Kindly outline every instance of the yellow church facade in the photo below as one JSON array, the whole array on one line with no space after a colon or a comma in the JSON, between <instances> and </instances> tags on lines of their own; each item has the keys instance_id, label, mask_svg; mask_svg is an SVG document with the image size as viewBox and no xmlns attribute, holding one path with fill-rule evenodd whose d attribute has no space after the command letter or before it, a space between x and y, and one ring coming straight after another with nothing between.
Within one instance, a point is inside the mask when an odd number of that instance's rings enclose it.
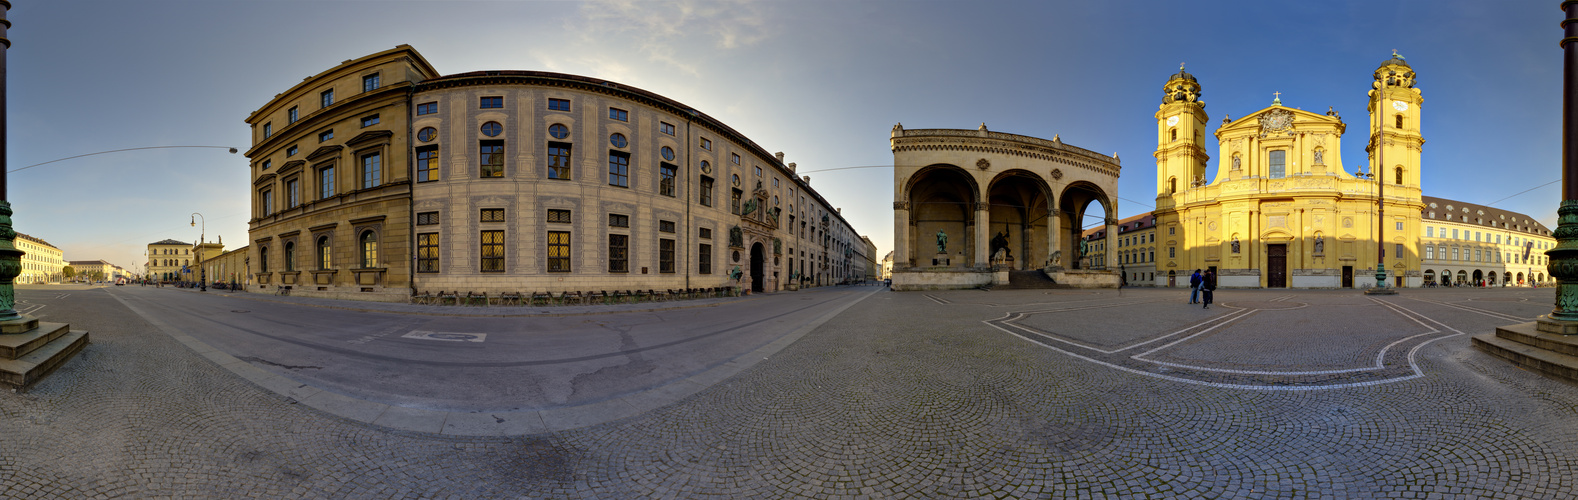
<instances>
[{"instance_id":1,"label":"yellow church facade","mask_svg":"<svg viewBox=\"0 0 1578 500\"><path fill-rule=\"evenodd\" d=\"M1194 270L1215 269L1223 287L1312 288L1362 287L1375 285L1378 257L1383 256L1388 286L1418 287L1422 284L1420 155L1425 141L1419 130L1422 95L1414 86L1414 72L1402 58L1394 55L1375 71L1375 82L1368 94L1368 115L1364 125L1369 173L1350 172L1341 162L1341 138L1349 124L1332 111L1318 113L1281 105L1280 96L1269 106L1236 119L1224 118L1215 132L1218 170L1208 179L1206 168L1210 157L1205 139L1208 123L1198 81L1182 69L1168 80L1157 114L1156 285L1185 281Z\"/></svg>"}]
</instances>

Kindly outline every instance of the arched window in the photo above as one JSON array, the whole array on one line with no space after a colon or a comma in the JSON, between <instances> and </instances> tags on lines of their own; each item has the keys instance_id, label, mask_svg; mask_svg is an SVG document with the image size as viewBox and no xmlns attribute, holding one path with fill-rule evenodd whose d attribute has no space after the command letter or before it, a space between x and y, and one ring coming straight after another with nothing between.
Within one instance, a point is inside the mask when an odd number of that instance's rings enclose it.
<instances>
[{"instance_id":1,"label":"arched window","mask_svg":"<svg viewBox=\"0 0 1578 500\"><path fill-rule=\"evenodd\" d=\"M1170 129L1170 141L1176 141L1177 139L1177 131L1174 127L1174 129Z\"/></svg>"},{"instance_id":2,"label":"arched window","mask_svg":"<svg viewBox=\"0 0 1578 500\"><path fill-rule=\"evenodd\" d=\"M288 272L295 271L295 251L294 242L287 242L284 247L284 270Z\"/></svg>"},{"instance_id":3,"label":"arched window","mask_svg":"<svg viewBox=\"0 0 1578 500\"><path fill-rule=\"evenodd\" d=\"M1395 115L1395 128L1399 128L1399 129L1403 128L1403 124L1404 116L1400 114Z\"/></svg>"},{"instance_id":4,"label":"arched window","mask_svg":"<svg viewBox=\"0 0 1578 500\"><path fill-rule=\"evenodd\" d=\"M321 236L317 241L317 246L316 244L318 268L322 270L332 269L332 255L329 236Z\"/></svg>"},{"instance_id":5,"label":"arched window","mask_svg":"<svg viewBox=\"0 0 1578 500\"><path fill-rule=\"evenodd\" d=\"M265 246L259 247L260 259L260 272L268 273L268 264L269 260L268 255L268 248Z\"/></svg>"},{"instance_id":6,"label":"arched window","mask_svg":"<svg viewBox=\"0 0 1578 500\"><path fill-rule=\"evenodd\" d=\"M1176 188L1177 180L1175 176L1169 179L1168 193L1171 194L1176 193Z\"/></svg>"},{"instance_id":7,"label":"arched window","mask_svg":"<svg viewBox=\"0 0 1578 500\"><path fill-rule=\"evenodd\" d=\"M1395 183L1400 185L1403 184L1403 167L1399 166L1395 168Z\"/></svg>"},{"instance_id":8,"label":"arched window","mask_svg":"<svg viewBox=\"0 0 1578 500\"><path fill-rule=\"evenodd\" d=\"M377 236L373 231L369 230L362 233L359 239L361 251L361 267L365 269L377 267Z\"/></svg>"}]
</instances>

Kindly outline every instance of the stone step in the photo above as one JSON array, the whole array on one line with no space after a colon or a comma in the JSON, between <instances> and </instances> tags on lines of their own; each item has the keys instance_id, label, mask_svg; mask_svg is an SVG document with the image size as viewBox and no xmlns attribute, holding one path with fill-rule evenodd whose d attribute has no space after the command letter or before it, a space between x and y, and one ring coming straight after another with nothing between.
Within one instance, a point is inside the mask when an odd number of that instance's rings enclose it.
<instances>
[{"instance_id":1,"label":"stone step","mask_svg":"<svg viewBox=\"0 0 1578 500\"><path fill-rule=\"evenodd\" d=\"M23 391L69 359L89 343L89 334L85 331L69 331L16 360L0 360L0 388L6 388L15 391Z\"/></svg>"},{"instance_id":2,"label":"stone step","mask_svg":"<svg viewBox=\"0 0 1578 500\"><path fill-rule=\"evenodd\" d=\"M1578 335L1565 335L1540 331L1536 322L1531 322L1500 327L1495 331L1498 337L1534 347L1571 356L1578 356Z\"/></svg>"},{"instance_id":3,"label":"stone step","mask_svg":"<svg viewBox=\"0 0 1578 500\"><path fill-rule=\"evenodd\" d=\"M0 360L15 360L46 344L69 331L69 325L62 323L36 323L38 327L22 333L8 333L0 334Z\"/></svg>"},{"instance_id":4,"label":"stone step","mask_svg":"<svg viewBox=\"0 0 1578 500\"><path fill-rule=\"evenodd\" d=\"M1578 357L1546 350L1501 337L1498 332L1497 334L1487 333L1472 336L1472 342L1475 347L1489 354L1512 362L1522 367L1550 376L1578 384Z\"/></svg>"}]
</instances>

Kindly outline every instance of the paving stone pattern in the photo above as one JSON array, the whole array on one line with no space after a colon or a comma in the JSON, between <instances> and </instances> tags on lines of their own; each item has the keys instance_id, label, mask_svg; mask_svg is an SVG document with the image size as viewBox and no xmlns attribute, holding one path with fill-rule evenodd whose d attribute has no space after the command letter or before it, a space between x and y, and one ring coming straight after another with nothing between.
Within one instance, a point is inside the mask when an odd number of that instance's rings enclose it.
<instances>
[{"instance_id":1,"label":"paving stone pattern","mask_svg":"<svg viewBox=\"0 0 1578 500\"><path fill-rule=\"evenodd\" d=\"M1066 313L1131 317L1190 305L1177 290L1039 291L884 293L873 296L751 369L675 404L629 419L552 434L507 438L454 438L399 432L325 416L230 374L130 314L102 290L78 290L66 296L26 288L18 294L49 321L66 321L93 332L94 344L28 394L0 394L0 498L1426 498L1570 498L1578 494L1578 389L1515 368L1470 348L1468 337L1446 331L1416 351L1418 377L1366 386L1293 391L1229 388L1178 381L1120 369L1044 347L986 323L1007 313L1088 305L1125 304ZM1280 332L1255 331L1254 356L1193 352L1193 361L1308 359L1323 367L1352 363L1354 356L1291 352L1278 359L1265 335L1310 336L1350 325L1352 315L1403 315L1348 292L1221 291L1210 314L1147 328L1165 334L1234 310L1225 304L1295 301L1331 308L1330 313L1299 315ZM1469 334L1549 310L1549 290L1411 290L1388 301ZM1231 328L1196 338L1233 351Z\"/></svg>"}]
</instances>

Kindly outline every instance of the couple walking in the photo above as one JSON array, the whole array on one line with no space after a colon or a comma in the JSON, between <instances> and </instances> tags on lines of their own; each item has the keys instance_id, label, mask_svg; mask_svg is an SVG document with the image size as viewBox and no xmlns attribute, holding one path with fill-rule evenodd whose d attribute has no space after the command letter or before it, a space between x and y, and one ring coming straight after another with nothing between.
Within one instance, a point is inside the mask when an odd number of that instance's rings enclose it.
<instances>
[{"instance_id":1,"label":"couple walking","mask_svg":"<svg viewBox=\"0 0 1578 500\"><path fill-rule=\"evenodd\" d=\"M1203 308L1208 309L1214 298L1214 293L1217 283L1216 275L1210 270L1206 270L1203 276L1199 269L1196 269L1190 279L1191 292L1190 299L1190 304L1202 303L1198 298L1203 295Z\"/></svg>"}]
</instances>

